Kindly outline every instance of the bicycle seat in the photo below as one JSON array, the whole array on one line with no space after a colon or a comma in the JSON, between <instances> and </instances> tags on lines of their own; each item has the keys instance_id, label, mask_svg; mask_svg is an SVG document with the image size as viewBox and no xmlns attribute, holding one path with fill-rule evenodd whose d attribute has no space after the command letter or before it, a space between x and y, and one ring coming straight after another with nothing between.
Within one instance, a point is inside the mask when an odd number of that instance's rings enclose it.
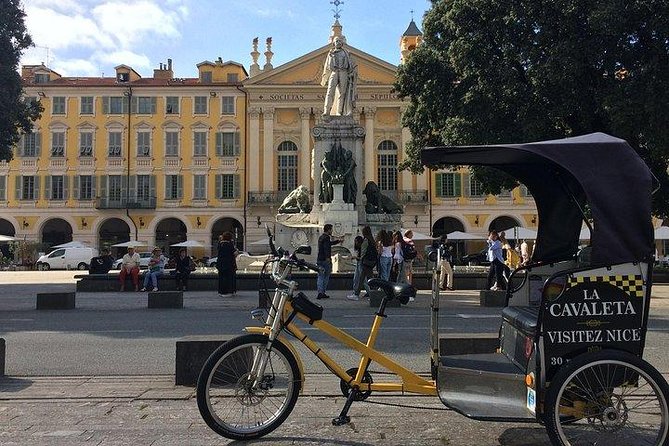
<instances>
[{"instance_id":1,"label":"bicycle seat","mask_svg":"<svg viewBox=\"0 0 669 446\"><path fill-rule=\"evenodd\" d=\"M388 300L397 299L403 304L407 304L411 297L415 297L417 291L416 288L409 284L405 283L394 283L378 278L374 278L367 281L368 285L372 288L378 288L384 291Z\"/></svg>"}]
</instances>

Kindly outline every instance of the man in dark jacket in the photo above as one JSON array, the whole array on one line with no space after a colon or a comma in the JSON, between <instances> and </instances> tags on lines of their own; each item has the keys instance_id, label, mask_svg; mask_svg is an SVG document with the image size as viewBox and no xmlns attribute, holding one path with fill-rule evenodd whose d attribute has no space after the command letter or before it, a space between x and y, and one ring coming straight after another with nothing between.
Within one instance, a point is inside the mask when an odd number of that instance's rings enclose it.
<instances>
[{"instance_id":1,"label":"man in dark jacket","mask_svg":"<svg viewBox=\"0 0 669 446\"><path fill-rule=\"evenodd\" d=\"M323 228L323 233L318 240L318 246L317 265L321 268L318 273L317 282L318 295L316 299L330 298L326 293L328 283L332 268L331 254L332 254L331 246L342 242L342 239L333 240L331 236L333 227L331 224L325 224Z\"/></svg>"},{"instance_id":2,"label":"man in dark jacket","mask_svg":"<svg viewBox=\"0 0 669 446\"><path fill-rule=\"evenodd\" d=\"M90 263L89 272L91 274L106 274L111 270L113 266L114 258L110 254L108 249L104 248L101 252L102 253L100 256L92 258Z\"/></svg>"}]
</instances>

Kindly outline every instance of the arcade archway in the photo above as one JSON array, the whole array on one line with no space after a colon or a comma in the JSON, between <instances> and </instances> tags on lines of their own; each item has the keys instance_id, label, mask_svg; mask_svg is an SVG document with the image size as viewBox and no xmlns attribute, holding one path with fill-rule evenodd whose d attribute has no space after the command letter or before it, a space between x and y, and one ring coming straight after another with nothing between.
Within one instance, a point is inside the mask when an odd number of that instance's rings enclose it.
<instances>
[{"instance_id":1,"label":"arcade archway","mask_svg":"<svg viewBox=\"0 0 669 446\"><path fill-rule=\"evenodd\" d=\"M126 250L124 249L113 248L112 245L130 240L130 229L128 224L124 220L117 218L109 218L103 222L98 231L98 249L108 248L112 251L112 255L117 257Z\"/></svg>"},{"instance_id":2,"label":"arcade archway","mask_svg":"<svg viewBox=\"0 0 669 446\"><path fill-rule=\"evenodd\" d=\"M72 241L72 235L73 231L71 225L63 219L59 218L54 218L47 221L42 228L41 240L43 244L49 247L65 243Z\"/></svg>"},{"instance_id":3,"label":"arcade archway","mask_svg":"<svg viewBox=\"0 0 669 446\"><path fill-rule=\"evenodd\" d=\"M211 234L212 257L217 255L218 237L225 232L232 233L237 249L241 251L244 250L244 232L242 224L234 218L222 218L217 220L212 227Z\"/></svg>"},{"instance_id":4,"label":"arcade archway","mask_svg":"<svg viewBox=\"0 0 669 446\"><path fill-rule=\"evenodd\" d=\"M178 248L171 248L171 245L182 242L187 240L187 227L182 221L176 218L167 218L160 221L156 227L155 236L155 242L156 246L160 247L166 255L172 256L178 254Z\"/></svg>"},{"instance_id":5,"label":"arcade archway","mask_svg":"<svg viewBox=\"0 0 669 446\"><path fill-rule=\"evenodd\" d=\"M517 226L521 226L518 220L512 217L508 216L501 216L494 219L490 224L488 230L490 231L494 230L499 231L505 230L509 228Z\"/></svg>"},{"instance_id":6,"label":"arcade archway","mask_svg":"<svg viewBox=\"0 0 669 446\"><path fill-rule=\"evenodd\" d=\"M10 236L12 237L16 235L15 229L12 223L5 219L0 218L0 235ZM9 247L9 243L0 243L0 256L5 257L10 257Z\"/></svg>"},{"instance_id":7,"label":"arcade archway","mask_svg":"<svg viewBox=\"0 0 669 446\"><path fill-rule=\"evenodd\" d=\"M464 226L462 222L456 218L452 217L444 217L439 219L433 224L432 231L432 237L439 237L444 234L447 234L456 231L466 232Z\"/></svg>"}]
</instances>

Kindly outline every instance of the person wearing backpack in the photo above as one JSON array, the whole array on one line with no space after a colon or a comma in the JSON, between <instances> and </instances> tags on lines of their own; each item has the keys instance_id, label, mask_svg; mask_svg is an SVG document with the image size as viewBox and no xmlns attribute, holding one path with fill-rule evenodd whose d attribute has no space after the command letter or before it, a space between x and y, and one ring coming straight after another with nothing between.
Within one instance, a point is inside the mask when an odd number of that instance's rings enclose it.
<instances>
[{"instance_id":1,"label":"person wearing backpack","mask_svg":"<svg viewBox=\"0 0 669 446\"><path fill-rule=\"evenodd\" d=\"M391 280L397 283L402 283L405 281L404 268L404 259L402 253L402 249L403 239L402 235L400 231L396 231L393 235L393 241L392 239L393 249L393 265L391 271Z\"/></svg>"},{"instance_id":2,"label":"person wearing backpack","mask_svg":"<svg viewBox=\"0 0 669 446\"><path fill-rule=\"evenodd\" d=\"M412 230L407 230L404 235L402 246L402 253L404 260L404 272L406 275L406 281L408 284L412 284L413 276L413 262L418 256L414 241L412 240L413 234Z\"/></svg>"},{"instance_id":3,"label":"person wearing backpack","mask_svg":"<svg viewBox=\"0 0 669 446\"><path fill-rule=\"evenodd\" d=\"M368 294L369 296L370 290L366 280L373 277L373 270L378 262L378 254L375 241L369 226L364 226L362 232L363 240L360 249L360 258L359 263L362 267L357 286L353 294L348 295L346 299L357 301L360 299L360 292L364 284Z\"/></svg>"}]
</instances>

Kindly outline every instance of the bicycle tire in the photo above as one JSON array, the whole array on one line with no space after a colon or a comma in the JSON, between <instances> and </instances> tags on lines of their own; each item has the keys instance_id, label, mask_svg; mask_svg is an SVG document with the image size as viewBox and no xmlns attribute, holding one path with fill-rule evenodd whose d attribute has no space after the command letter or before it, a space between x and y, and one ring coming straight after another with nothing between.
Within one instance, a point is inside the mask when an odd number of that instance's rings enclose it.
<instances>
[{"instance_id":1,"label":"bicycle tire","mask_svg":"<svg viewBox=\"0 0 669 446\"><path fill-rule=\"evenodd\" d=\"M546 429L552 444L558 446L574 446L596 444L647 444L657 446L669 446L669 386L660 373L645 361L627 352L612 350L604 350L594 353L584 354L572 360L556 374L547 392L544 405ZM559 411L566 406L582 412L578 417L564 417Z\"/></svg>"},{"instance_id":2,"label":"bicycle tire","mask_svg":"<svg viewBox=\"0 0 669 446\"><path fill-rule=\"evenodd\" d=\"M249 389L247 377L253 361L253 353L258 349L265 350L269 337L259 334L250 334L235 338L225 343L212 353L200 372L197 385L197 400L198 408L203 419L210 428L220 435L230 439L239 440L257 439L271 432L282 424L294 408L299 394L301 378L296 359L287 347L277 339L273 343L268 364L261 382L266 384L268 388ZM260 406L265 400L276 401L271 408L263 410ZM219 402L226 403L219 406L227 413L218 413ZM278 376L276 369L280 367L284 375ZM285 385L285 390L276 389L276 385ZM270 391L278 393L278 397L271 395ZM247 422L244 422L244 413L248 410L246 416Z\"/></svg>"}]
</instances>

